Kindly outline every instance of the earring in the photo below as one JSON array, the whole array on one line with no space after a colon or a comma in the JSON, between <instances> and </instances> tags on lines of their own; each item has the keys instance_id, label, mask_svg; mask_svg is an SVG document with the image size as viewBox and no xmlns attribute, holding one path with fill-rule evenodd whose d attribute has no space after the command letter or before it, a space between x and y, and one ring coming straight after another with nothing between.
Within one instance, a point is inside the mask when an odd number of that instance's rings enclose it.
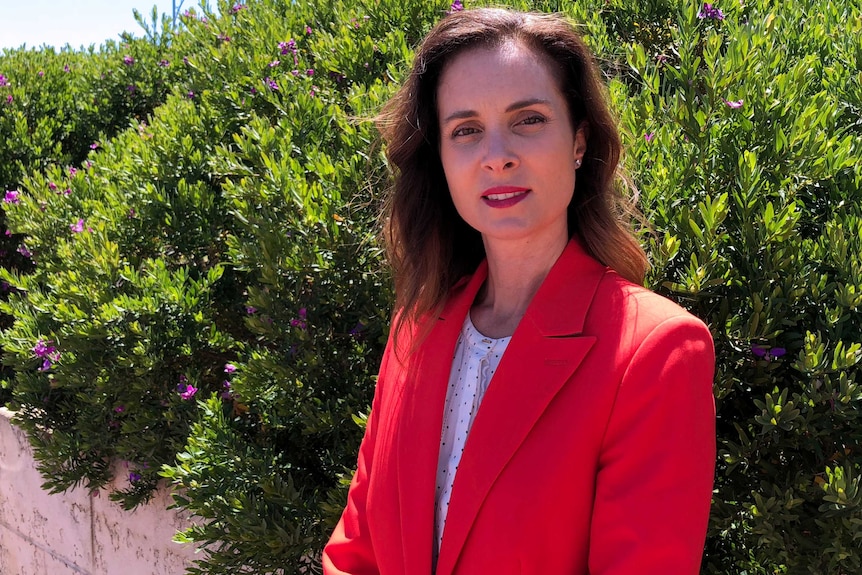
<instances>
[{"instance_id":1,"label":"earring","mask_svg":"<svg viewBox=\"0 0 862 575\"><path fill-rule=\"evenodd\" d=\"M581 166L582 162L580 159L576 159L575 162L576 169L577 168L579 168Z\"/></svg>"}]
</instances>

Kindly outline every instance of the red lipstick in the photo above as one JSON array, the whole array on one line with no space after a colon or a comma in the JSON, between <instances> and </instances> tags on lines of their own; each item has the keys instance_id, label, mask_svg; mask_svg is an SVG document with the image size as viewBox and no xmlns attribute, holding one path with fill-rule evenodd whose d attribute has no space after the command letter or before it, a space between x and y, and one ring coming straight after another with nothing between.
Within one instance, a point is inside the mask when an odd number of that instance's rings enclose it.
<instances>
[{"instance_id":1,"label":"red lipstick","mask_svg":"<svg viewBox=\"0 0 862 575\"><path fill-rule=\"evenodd\" d=\"M498 208L503 208L512 206L525 199L530 191L528 188L513 186L498 186L487 189L483 192L481 196L484 202L491 207Z\"/></svg>"}]
</instances>

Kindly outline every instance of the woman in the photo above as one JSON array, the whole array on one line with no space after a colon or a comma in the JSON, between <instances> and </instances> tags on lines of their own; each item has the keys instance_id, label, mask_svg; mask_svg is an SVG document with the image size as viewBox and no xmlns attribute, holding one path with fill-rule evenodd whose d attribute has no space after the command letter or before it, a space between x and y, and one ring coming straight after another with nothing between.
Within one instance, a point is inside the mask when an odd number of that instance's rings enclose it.
<instances>
[{"instance_id":1,"label":"woman","mask_svg":"<svg viewBox=\"0 0 862 575\"><path fill-rule=\"evenodd\" d=\"M388 248L396 275L396 318L384 358L346 509L323 553L324 574L592 574L697 574L709 513L715 454L712 341L707 327L675 304L641 287L647 259L620 216L614 178L621 146L588 50L566 22L557 17L491 9L454 12L439 23L422 43L406 83L384 110L381 127L396 174L388 214Z\"/></svg>"}]
</instances>

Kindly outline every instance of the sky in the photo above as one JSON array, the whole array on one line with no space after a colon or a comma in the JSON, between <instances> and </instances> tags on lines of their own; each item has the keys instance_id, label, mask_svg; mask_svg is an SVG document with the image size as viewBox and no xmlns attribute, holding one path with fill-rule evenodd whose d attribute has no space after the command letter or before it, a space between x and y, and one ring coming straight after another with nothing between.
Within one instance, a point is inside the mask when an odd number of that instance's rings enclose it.
<instances>
[{"instance_id":1,"label":"sky","mask_svg":"<svg viewBox=\"0 0 862 575\"><path fill-rule=\"evenodd\" d=\"M148 20L154 5L158 7L159 13L171 14L173 5L183 8L179 12L199 6L199 0L0 0L0 48L17 48L26 43L29 48L39 47L45 44L59 49L68 43L75 49L93 44L97 47L109 39L117 40L121 32L128 31L137 36L144 36L143 30L134 19L133 9L137 8Z\"/></svg>"}]
</instances>

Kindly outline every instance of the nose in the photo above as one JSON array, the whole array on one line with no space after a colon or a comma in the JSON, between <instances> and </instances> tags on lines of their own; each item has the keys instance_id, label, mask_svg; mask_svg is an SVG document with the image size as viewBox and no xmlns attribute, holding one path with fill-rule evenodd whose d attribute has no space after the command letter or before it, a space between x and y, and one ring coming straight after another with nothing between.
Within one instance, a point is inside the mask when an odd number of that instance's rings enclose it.
<instances>
[{"instance_id":1,"label":"nose","mask_svg":"<svg viewBox=\"0 0 862 575\"><path fill-rule=\"evenodd\" d=\"M494 130L488 130L486 133L485 142L486 146L483 161L483 168L490 171L499 171L514 169L519 163L518 155L513 148L512 143L506 135Z\"/></svg>"}]
</instances>

